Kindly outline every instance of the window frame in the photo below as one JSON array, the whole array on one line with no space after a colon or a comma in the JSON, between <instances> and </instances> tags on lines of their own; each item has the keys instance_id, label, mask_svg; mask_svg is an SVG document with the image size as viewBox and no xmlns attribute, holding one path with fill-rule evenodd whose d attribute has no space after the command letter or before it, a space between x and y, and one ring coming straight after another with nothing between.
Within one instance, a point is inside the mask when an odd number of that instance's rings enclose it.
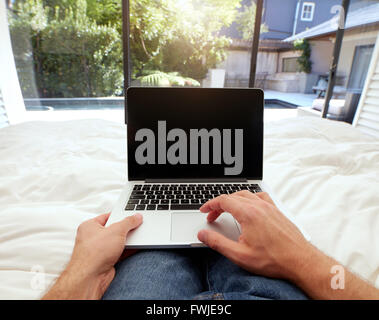
<instances>
[{"instance_id":1,"label":"window frame","mask_svg":"<svg viewBox=\"0 0 379 320\"><path fill-rule=\"evenodd\" d=\"M302 7L301 17L301 21L309 21L307 22L313 21L315 8L315 3L313 2L303 2ZM311 9L309 13L310 13L310 17L308 18L304 17L304 14L309 12L305 10L307 8L305 7L310 7Z\"/></svg>"},{"instance_id":2,"label":"window frame","mask_svg":"<svg viewBox=\"0 0 379 320\"><path fill-rule=\"evenodd\" d=\"M353 73L356 62L357 64L358 57L359 59L358 52L362 49L372 49L372 51L370 60L371 62L372 55L374 51L375 43L371 44L359 45L356 45L354 49L354 53L352 61L350 68L350 70L346 86L348 90L358 91L362 92L364 87L364 82L362 87L353 87L354 77L357 75ZM368 69L366 72L365 80L367 79L368 73ZM369 65L368 68L369 70Z\"/></svg>"}]
</instances>

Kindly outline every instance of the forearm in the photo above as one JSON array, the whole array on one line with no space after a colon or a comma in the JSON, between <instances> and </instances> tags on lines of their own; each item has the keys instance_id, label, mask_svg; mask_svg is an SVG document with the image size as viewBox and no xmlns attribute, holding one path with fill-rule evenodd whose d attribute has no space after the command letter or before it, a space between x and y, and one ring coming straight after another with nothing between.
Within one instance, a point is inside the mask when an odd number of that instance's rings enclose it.
<instances>
[{"instance_id":1,"label":"forearm","mask_svg":"<svg viewBox=\"0 0 379 320\"><path fill-rule=\"evenodd\" d=\"M63 272L55 283L46 294L41 298L44 300L79 300L100 299L102 294L101 285L101 281L85 274L84 270L79 270L74 267L69 266Z\"/></svg>"},{"instance_id":2,"label":"forearm","mask_svg":"<svg viewBox=\"0 0 379 320\"><path fill-rule=\"evenodd\" d=\"M351 299L379 299L379 290L341 266L337 261L329 257L308 243L299 254L296 264L294 268L294 272L289 275L289 279L299 287L313 299L332 299L336 300ZM337 266L338 274L331 271L334 266ZM335 282L337 276L338 278L338 283Z\"/></svg>"}]
</instances>

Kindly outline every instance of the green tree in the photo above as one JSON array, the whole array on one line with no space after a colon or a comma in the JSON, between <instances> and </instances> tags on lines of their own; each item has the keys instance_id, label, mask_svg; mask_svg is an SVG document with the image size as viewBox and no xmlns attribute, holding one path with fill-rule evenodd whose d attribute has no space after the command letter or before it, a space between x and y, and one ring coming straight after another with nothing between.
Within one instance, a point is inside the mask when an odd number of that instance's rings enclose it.
<instances>
[{"instance_id":1,"label":"green tree","mask_svg":"<svg viewBox=\"0 0 379 320\"><path fill-rule=\"evenodd\" d=\"M250 5L244 5L240 13L239 11L238 18L238 29L242 34L243 39L248 40L252 40L254 35L255 22L256 10L256 5L253 1ZM262 23L260 32L263 33L268 31L268 27L264 24L263 25Z\"/></svg>"},{"instance_id":2,"label":"green tree","mask_svg":"<svg viewBox=\"0 0 379 320\"><path fill-rule=\"evenodd\" d=\"M122 31L122 13L121 0L16 0L14 4L14 14L9 17L15 55L19 71L20 80L25 96L33 96L32 77L36 78L38 95L42 97L65 97L121 95L123 90ZM158 80L175 85L198 85L193 79L200 80L204 78L209 68L213 68L225 59L231 40L220 32L242 15L239 11L241 0L130 0L130 31L132 78L151 83ZM245 14L242 22L248 29L254 18ZM26 72L31 65L36 74Z\"/></svg>"},{"instance_id":3,"label":"green tree","mask_svg":"<svg viewBox=\"0 0 379 320\"><path fill-rule=\"evenodd\" d=\"M184 0L180 1L174 0L140 0L131 2L131 39L133 70L133 77L141 76L144 70L156 69L167 72L175 71L186 77L190 77L199 80L204 78L209 68L213 68L226 58L226 51L231 42L230 38L220 35L222 29L231 25L237 15L241 0L231 0L227 1L221 0Z\"/></svg>"},{"instance_id":4,"label":"green tree","mask_svg":"<svg viewBox=\"0 0 379 320\"><path fill-rule=\"evenodd\" d=\"M32 72L24 72L23 67L27 65L32 61L38 96L43 97L69 97L121 95L123 91L122 48L119 31L111 25L99 25L87 16L87 4L85 0L78 0L73 7L68 2L66 8L45 6L41 0L29 0L16 3L16 16L10 16L10 24L15 57L19 71L20 82L25 97L32 97L36 94L30 84L34 81Z\"/></svg>"},{"instance_id":5,"label":"green tree","mask_svg":"<svg viewBox=\"0 0 379 320\"><path fill-rule=\"evenodd\" d=\"M162 48L168 41L172 39L177 26L178 18L175 11L175 6L176 0L130 0L130 41L132 65L133 69L132 76L134 78L141 76L144 70L160 69L161 56L159 56Z\"/></svg>"}]
</instances>

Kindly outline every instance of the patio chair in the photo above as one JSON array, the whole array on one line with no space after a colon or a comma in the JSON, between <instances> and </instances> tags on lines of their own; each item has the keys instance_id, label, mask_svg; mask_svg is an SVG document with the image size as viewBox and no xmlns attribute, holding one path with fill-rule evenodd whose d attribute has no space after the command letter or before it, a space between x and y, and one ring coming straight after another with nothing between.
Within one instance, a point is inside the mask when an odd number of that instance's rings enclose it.
<instances>
[{"instance_id":1,"label":"patio chair","mask_svg":"<svg viewBox=\"0 0 379 320\"><path fill-rule=\"evenodd\" d=\"M313 92L316 93L318 92L318 94L317 98L320 98L324 96L327 88L328 86L328 81L326 76L324 76L320 75L316 85L312 87Z\"/></svg>"}]
</instances>

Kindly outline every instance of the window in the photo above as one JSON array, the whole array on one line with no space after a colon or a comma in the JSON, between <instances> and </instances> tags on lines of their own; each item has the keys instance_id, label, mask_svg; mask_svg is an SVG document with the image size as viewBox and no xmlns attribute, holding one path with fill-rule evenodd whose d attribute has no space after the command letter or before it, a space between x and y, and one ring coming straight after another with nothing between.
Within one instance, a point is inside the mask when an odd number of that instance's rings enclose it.
<instances>
[{"instance_id":1,"label":"window","mask_svg":"<svg viewBox=\"0 0 379 320\"><path fill-rule=\"evenodd\" d=\"M356 46L352 66L348 83L348 89L361 91L363 89L366 77L367 77L368 70L374 46L375 45L364 45L360 46Z\"/></svg>"},{"instance_id":2,"label":"window","mask_svg":"<svg viewBox=\"0 0 379 320\"><path fill-rule=\"evenodd\" d=\"M299 59L296 57L291 57L289 58L283 58L282 61L282 72L300 72L300 68L297 60Z\"/></svg>"},{"instance_id":3,"label":"window","mask_svg":"<svg viewBox=\"0 0 379 320\"><path fill-rule=\"evenodd\" d=\"M130 14L130 81L132 86L175 86L204 87L248 87L250 75L250 51L253 37L256 6L255 1L233 0L160 0L156 1L136 0L129 0ZM261 33L267 32L267 28L262 22Z\"/></svg>"},{"instance_id":4,"label":"window","mask_svg":"<svg viewBox=\"0 0 379 320\"><path fill-rule=\"evenodd\" d=\"M302 21L312 21L313 19L315 4L311 2L304 2L303 4L301 18Z\"/></svg>"},{"instance_id":5,"label":"window","mask_svg":"<svg viewBox=\"0 0 379 320\"><path fill-rule=\"evenodd\" d=\"M94 110L107 108L123 110L123 90L122 29L121 0L88 1L84 0L71 1L45 0L15 0L8 3L8 20L14 56L19 80L27 111L66 110L71 109Z\"/></svg>"},{"instance_id":6,"label":"window","mask_svg":"<svg viewBox=\"0 0 379 320\"><path fill-rule=\"evenodd\" d=\"M128 76L126 85L139 86L148 86L233 87L248 86L250 74L250 51L252 44L256 3L244 4L244 0L153 0L66 0L15 0L7 2L9 26L18 76L27 110L36 111L77 109L90 110L123 108L124 84L124 71ZM262 23L262 33L267 29ZM130 36L125 41L126 30ZM123 57L127 64L123 65Z\"/></svg>"},{"instance_id":7,"label":"window","mask_svg":"<svg viewBox=\"0 0 379 320\"><path fill-rule=\"evenodd\" d=\"M319 75L328 75L333 55L336 33L320 34L319 23L330 20L330 6L319 6L315 17L316 0L299 1L298 14L300 24L297 33L311 29L306 38L309 45L303 47L305 62L313 65L308 76L297 74L301 67L291 39L300 40L288 30L286 17L293 16L294 6L288 6L288 1L218 0L12 0L2 1L2 8L8 8L7 17L11 38L12 51L24 102L30 118L39 116L54 119L59 113L33 111L74 111L89 117L95 114L108 119L123 119L125 86L247 87L255 80L254 86L268 90L275 100L285 99L282 92L296 91L305 95L304 106L309 106L314 99L312 87L317 86ZM374 42L372 28L364 18L371 11L370 6L363 6L359 18L359 30L345 30L337 72L337 81L333 98L343 98L347 89L361 89L367 73L371 48L363 47ZM263 9L260 32L259 50L252 50L254 36L255 14L258 8ZM7 91L3 89L3 100L7 106ZM285 102L291 103L293 97L287 96ZM11 123L13 113L7 112ZM319 94L324 94L326 88L322 87Z\"/></svg>"}]
</instances>

